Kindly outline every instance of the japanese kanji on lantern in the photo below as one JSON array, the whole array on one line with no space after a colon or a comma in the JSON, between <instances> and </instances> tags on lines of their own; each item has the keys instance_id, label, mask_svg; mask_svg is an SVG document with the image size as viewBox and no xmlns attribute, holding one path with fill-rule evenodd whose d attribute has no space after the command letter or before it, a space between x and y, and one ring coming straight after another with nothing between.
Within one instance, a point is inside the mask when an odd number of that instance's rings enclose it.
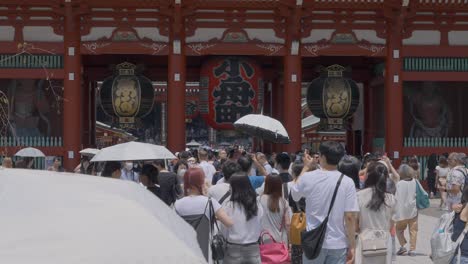
<instances>
[{"instance_id":1,"label":"japanese kanji on lantern","mask_svg":"<svg viewBox=\"0 0 468 264\"><path fill-rule=\"evenodd\" d=\"M234 129L233 123L241 117L248 114L256 113L261 107L263 100L263 80L262 69L254 60L244 57L216 57L208 60L204 63L201 69L200 88L200 102L199 111L204 118L208 125L216 129Z\"/></svg>"},{"instance_id":2,"label":"japanese kanji on lantern","mask_svg":"<svg viewBox=\"0 0 468 264\"><path fill-rule=\"evenodd\" d=\"M321 118L321 129L328 130L340 130L344 129L344 121L352 116L359 104L359 92L356 82L346 76L349 74L345 67L338 65L334 65L324 68L323 67L319 78L314 79L309 85L307 91L307 103L309 108L314 115Z\"/></svg>"},{"instance_id":3,"label":"japanese kanji on lantern","mask_svg":"<svg viewBox=\"0 0 468 264\"><path fill-rule=\"evenodd\" d=\"M105 80L100 88L99 93L101 105L105 113L110 116L114 117L114 121L122 128L133 127L137 117L140 118L145 116L152 110L154 101L154 89L150 80L140 74L141 70L136 65L126 62L116 66L114 70L114 75L106 79Z\"/></svg>"}]
</instances>

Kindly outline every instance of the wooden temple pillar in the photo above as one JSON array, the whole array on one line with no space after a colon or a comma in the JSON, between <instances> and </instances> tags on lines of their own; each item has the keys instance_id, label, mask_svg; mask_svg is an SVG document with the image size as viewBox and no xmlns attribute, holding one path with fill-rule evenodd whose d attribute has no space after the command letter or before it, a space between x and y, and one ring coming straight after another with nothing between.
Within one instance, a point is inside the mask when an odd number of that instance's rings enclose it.
<instances>
[{"instance_id":1,"label":"wooden temple pillar","mask_svg":"<svg viewBox=\"0 0 468 264\"><path fill-rule=\"evenodd\" d=\"M185 45L185 35L180 1L175 0L174 13L170 35L172 46L169 53L168 60L168 78L167 101L167 145L170 150L174 152L185 150L185 92L186 70L186 59L184 47Z\"/></svg>"},{"instance_id":2,"label":"wooden temple pillar","mask_svg":"<svg viewBox=\"0 0 468 264\"><path fill-rule=\"evenodd\" d=\"M82 130L82 89L81 85L82 75L82 64L80 50L81 33L79 16L74 13L73 9L76 1L70 1L66 0L64 3L65 13L64 34L64 69L65 75L64 79L63 106L63 137L64 157L63 164L65 169L69 171L73 170L80 162L80 156L79 152L81 148Z\"/></svg>"},{"instance_id":3,"label":"wooden temple pillar","mask_svg":"<svg viewBox=\"0 0 468 264\"><path fill-rule=\"evenodd\" d=\"M372 152L372 142L375 135L375 116L374 111L376 111L374 104L376 99L374 89L369 82L365 82L363 91L364 93L364 114L363 147L362 151L364 156L367 152Z\"/></svg>"},{"instance_id":4,"label":"wooden temple pillar","mask_svg":"<svg viewBox=\"0 0 468 264\"><path fill-rule=\"evenodd\" d=\"M385 106L385 150L389 157L394 159L397 166L401 160L401 153L403 149L403 106L402 67L402 60L400 54L402 46L402 26L403 16L398 13L395 17L390 19L390 23L387 24L386 64L385 71L385 86L384 90Z\"/></svg>"},{"instance_id":5,"label":"wooden temple pillar","mask_svg":"<svg viewBox=\"0 0 468 264\"><path fill-rule=\"evenodd\" d=\"M283 103L283 123L288 133L291 140L290 144L285 145L284 151L291 153L301 150L301 78L301 57L296 55L286 55L284 58L284 80Z\"/></svg>"},{"instance_id":6,"label":"wooden temple pillar","mask_svg":"<svg viewBox=\"0 0 468 264\"><path fill-rule=\"evenodd\" d=\"M296 8L292 10L292 15L288 20L288 28L286 41L288 48L288 52L284 57L284 73L283 78L284 82L283 101L283 123L288 133L292 143L285 145L283 150L289 153L292 153L301 150L301 100L302 78L302 69L300 52L300 39L301 33L300 29L301 5L298 1Z\"/></svg>"}]
</instances>

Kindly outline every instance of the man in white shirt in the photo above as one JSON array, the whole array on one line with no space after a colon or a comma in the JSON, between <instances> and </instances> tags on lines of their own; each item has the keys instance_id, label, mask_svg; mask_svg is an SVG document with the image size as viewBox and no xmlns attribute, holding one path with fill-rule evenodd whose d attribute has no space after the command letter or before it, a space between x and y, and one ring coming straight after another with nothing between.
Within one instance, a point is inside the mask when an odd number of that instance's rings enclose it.
<instances>
[{"instance_id":1,"label":"man in white shirt","mask_svg":"<svg viewBox=\"0 0 468 264\"><path fill-rule=\"evenodd\" d=\"M229 180L232 174L242 171L240 166L237 162L228 160L222 165L222 169L224 180L224 182L211 186L208 190L208 197L210 197L216 200L222 205L227 201L229 201L230 195L230 187Z\"/></svg>"},{"instance_id":2,"label":"man in white shirt","mask_svg":"<svg viewBox=\"0 0 468 264\"><path fill-rule=\"evenodd\" d=\"M345 152L343 146L337 142L323 142L320 146L320 161L322 169L309 172L310 168L315 162L309 155L305 155L304 168L296 183L292 184L291 191L292 196L295 201L299 201L303 196L306 200L307 230L315 229L320 225L327 215L334 191L341 174L337 169L337 165ZM310 260L303 254L303 264L345 264L347 260L354 264L356 215L359 210L354 182L348 177L343 177L337 193L336 199L329 217L326 234L319 256L315 260Z\"/></svg>"},{"instance_id":3,"label":"man in white shirt","mask_svg":"<svg viewBox=\"0 0 468 264\"><path fill-rule=\"evenodd\" d=\"M200 161L199 167L200 166L204 172L205 176L205 181L211 184L212 180L213 177L216 172L216 170L214 166L208 162L208 153L206 150L202 149L201 148L198 152L198 156Z\"/></svg>"}]
</instances>

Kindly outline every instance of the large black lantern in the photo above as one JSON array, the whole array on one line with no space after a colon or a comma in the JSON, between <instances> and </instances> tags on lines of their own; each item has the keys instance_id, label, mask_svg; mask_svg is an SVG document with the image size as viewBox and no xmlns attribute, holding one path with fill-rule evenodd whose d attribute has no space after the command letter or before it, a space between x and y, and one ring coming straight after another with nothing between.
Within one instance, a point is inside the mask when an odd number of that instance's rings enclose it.
<instances>
[{"instance_id":1,"label":"large black lantern","mask_svg":"<svg viewBox=\"0 0 468 264\"><path fill-rule=\"evenodd\" d=\"M115 66L114 75L106 79L101 86L99 94L102 108L106 114L113 117L122 128L129 128L133 127L137 117L140 118L145 116L152 110L154 102L154 89L150 80L144 76L140 75L136 65L126 62Z\"/></svg>"},{"instance_id":2,"label":"large black lantern","mask_svg":"<svg viewBox=\"0 0 468 264\"><path fill-rule=\"evenodd\" d=\"M333 65L326 68L323 68L319 78L314 79L309 85L307 91L307 103L309 108L314 115L321 118L322 127L328 130L344 129L344 120L349 119L356 110L359 104L359 90L357 84L351 79L346 76L348 73L344 67L339 65Z\"/></svg>"}]
</instances>

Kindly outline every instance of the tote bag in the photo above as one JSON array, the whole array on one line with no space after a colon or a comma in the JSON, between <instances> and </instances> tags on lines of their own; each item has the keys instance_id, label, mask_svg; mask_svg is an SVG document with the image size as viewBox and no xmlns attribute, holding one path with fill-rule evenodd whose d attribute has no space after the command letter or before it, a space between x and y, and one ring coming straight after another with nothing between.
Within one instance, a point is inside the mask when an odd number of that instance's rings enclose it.
<instances>
[{"instance_id":1,"label":"tote bag","mask_svg":"<svg viewBox=\"0 0 468 264\"><path fill-rule=\"evenodd\" d=\"M427 193L423 188L419 182L420 181L416 180L416 204L418 209L425 209L429 207L430 206L430 202L429 197Z\"/></svg>"},{"instance_id":2,"label":"tote bag","mask_svg":"<svg viewBox=\"0 0 468 264\"><path fill-rule=\"evenodd\" d=\"M278 243L268 231L262 231L260 238L260 250L261 260L262 264L289 264L290 260L288 248L284 243ZM271 242L266 244L265 244L263 239L264 235L269 236Z\"/></svg>"}]
</instances>

